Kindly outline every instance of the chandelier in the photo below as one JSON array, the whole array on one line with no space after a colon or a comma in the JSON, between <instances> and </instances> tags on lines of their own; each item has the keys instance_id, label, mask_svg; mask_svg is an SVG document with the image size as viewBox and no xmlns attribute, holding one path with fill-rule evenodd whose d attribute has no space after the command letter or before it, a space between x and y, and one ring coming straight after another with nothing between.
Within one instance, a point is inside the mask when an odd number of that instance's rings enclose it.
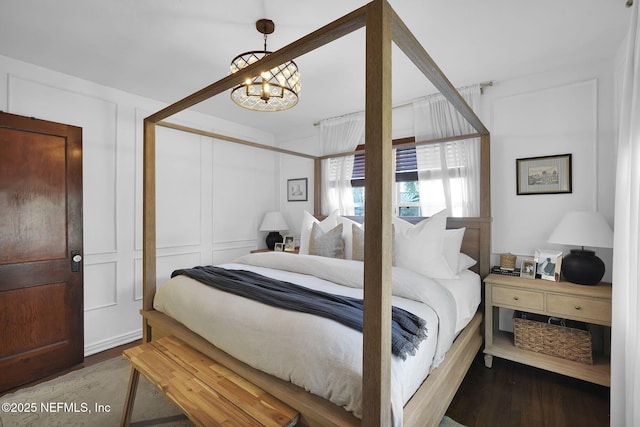
<instances>
[{"instance_id":1,"label":"chandelier","mask_svg":"<svg viewBox=\"0 0 640 427\"><path fill-rule=\"evenodd\" d=\"M259 75L248 79L243 83L232 90L231 99L238 105L248 109L262 111L279 111L288 109L296 105L298 101L298 94L300 90L300 77L297 65L292 60L269 70L262 71ZM265 19L261 19L256 22L256 30L264 35L264 51L252 51L240 54L233 59L230 66L231 73L235 73L265 57L272 52L267 51L267 35L273 33L275 28L273 21Z\"/></svg>"}]
</instances>

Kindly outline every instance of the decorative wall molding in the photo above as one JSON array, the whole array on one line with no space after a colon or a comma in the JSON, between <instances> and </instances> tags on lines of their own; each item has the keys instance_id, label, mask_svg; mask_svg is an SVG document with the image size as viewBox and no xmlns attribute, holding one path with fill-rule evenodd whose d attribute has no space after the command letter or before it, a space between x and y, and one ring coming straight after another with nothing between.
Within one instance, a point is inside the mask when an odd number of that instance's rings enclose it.
<instances>
[{"instance_id":1,"label":"decorative wall molding","mask_svg":"<svg viewBox=\"0 0 640 427\"><path fill-rule=\"evenodd\" d=\"M89 355L140 338L141 276L142 127L143 119L165 105L156 101L11 59L0 55L0 110L83 127L84 169L84 245L85 313L84 320L85 354ZM188 139L186 153L184 147L185 134L160 129L169 150L160 151L163 178L169 185L177 181L182 185L160 195L160 200L169 200L173 205L162 211L166 216L159 232L169 236L160 242L158 270L158 281L168 277L173 269L187 266L211 264L214 260L213 242L218 238L226 243L216 246L215 261L226 262L253 249L259 221L264 211L275 209L277 201L273 196L278 174L277 164L255 150L242 151L249 168L258 172L246 177L245 185L252 190L245 196L238 194L233 184L242 180L242 170L232 170L233 180L228 172L220 174L219 188L213 189L214 149L216 142L209 138L199 136ZM216 128L218 132L266 144L275 144L275 135L194 111L179 115L180 122L192 128ZM217 203L229 203L219 209L225 214L214 219L214 198ZM168 167L176 162L181 163L186 174ZM214 227L225 233L214 238ZM227 160L218 157L218 162L226 167ZM242 206L233 206L239 196ZM175 181L171 173L179 175Z\"/></svg>"},{"instance_id":2,"label":"decorative wall molding","mask_svg":"<svg viewBox=\"0 0 640 427\"><path fill-rule=\"evenodd\" d=\"M179 268L191 267L202 264L202 251L194 251L190 252L178 252L171 254L158 255L157 260L163 260L157 264L157 281L159 284L169 279L172 271ZM142 258L138 255L134 260L134 279L133 300L138 301L142 300L143 291L142 280Z\"/></svg>"},{"instance_id":3,"label":"decorative wall molding","mask_svg":"<svg viewBox=\"0 0 640 427\"><path fill-rule=\"evenodd\" d=\"M83 170L93 172L83 174L84 200L83 206L84 214L84 252L88 254L110 252L117 252L116 215L117 114L118 108L116 103L97 96L78 92L69 88L50 84L9 73L8 84L8 107L11 113L79 126L83 131Z\"/></svg>"},{"instance_id":4,"label":"decorative wall molding","mask_svg":"<svg viewBox=\"0 0 640 427\"><path fill-rule=\"evenodd\" d=\"M84 349L84 353L85 357L122 345L127 344L142 338L142 328L124 334L118 335L107 339L91 343L92 344L85 345Z\"/></svg>"},{"instance_id":5,"label":"decorative wall molding","mask_svg":"<svg viewBox=\"0 0 640 427\"><path fill-rule=\"evenodd\" d=\"M597 208L599 176L598 163L598 78L552 84L536 89L496 96L492 100L492 151L491 156L492 208L493 218L492 248L495 254L508 252L533 255L535 249L550 247L546 242L549 234L566 210L593 210ZM573 192L568 194L530 195L516 195L515 180L515 159L559 154L572 153L572 172ZM497 87L491 90L497 95Z\"/></svg>"},{"instance_id":6,"label":"decorative wall molding","mask_svg":"<svg viewBox=\"0 0 640 427\"><path fill-rule=\"evenodd\" d=\"M118 304L117 297L117 262L101 262L90 264L84 264L83 268L84 272L84 311L86 312L114 306Z\"/></svg>"}]
</instances>

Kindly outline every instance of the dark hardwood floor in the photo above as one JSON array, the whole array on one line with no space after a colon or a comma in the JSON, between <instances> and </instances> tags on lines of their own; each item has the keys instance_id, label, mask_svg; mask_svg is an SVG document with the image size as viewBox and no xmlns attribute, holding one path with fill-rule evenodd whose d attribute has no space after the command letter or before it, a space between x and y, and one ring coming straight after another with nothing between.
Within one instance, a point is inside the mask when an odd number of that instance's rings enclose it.
<instances>
[{"instance_id":1,"label":"dark hardwood floor","mask_svg":"<svg viewBox=\"0 0 640 427\"><path fill-rule=\"evenodd\" d=\"M532 427L560 427L567 426L594 427L609 426L610 403L608 403L611 389L498 358L493 358L493 366L490 370L484 366L483 353L479 352L447 412L450 418L468 427L501 427L505 426Z\"/></svg>"},{"instance_id":2,"label":"dark hardwood floor","mask_svg":"<svg viewBox=\"0 0 640 427\"><path fill-rule=\"evenodd\" d=\"M609 388L596 385L502 359L494 358L492 369L485 368L482 351L476 357L447 412L449 417L468 427L575 427L600 427L609 426ZM85 358L83 365L76 368L90 366L119 355L128 347L140 344L139 340ZM35 382L21 387L26 387L39 383ZM54 378L49 377L38 382L41 382Z\"/></svg>"}]
</instances>

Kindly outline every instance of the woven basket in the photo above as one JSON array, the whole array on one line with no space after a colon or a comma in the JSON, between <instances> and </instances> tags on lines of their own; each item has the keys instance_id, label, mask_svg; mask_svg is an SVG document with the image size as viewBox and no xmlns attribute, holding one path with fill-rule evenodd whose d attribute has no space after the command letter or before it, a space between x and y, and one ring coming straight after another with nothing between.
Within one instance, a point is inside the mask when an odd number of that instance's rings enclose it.
<instances>
[{"instance_id":1,"label":"woven basket","mask_svg":"<svg viewBox=\"0 0 640 427\"><path fill-rule=\"evenodd\" d=\"M500 267L503 269L515 269L516 262L517 256L510 254L501 254L500 257Z\"/></svg>"},{"instance_id":2,"label":"woven basket","mask_svg":"<svg viewBox=\"0 0 640 427\"><path fill-rule=\"evenodd\" d=\"M564 326L560 326L541 322L514 317L513 320L515 346L521 348L532 351L592 365L593 364L591 335L589 331Z\"/></svg>"}]
</instances>

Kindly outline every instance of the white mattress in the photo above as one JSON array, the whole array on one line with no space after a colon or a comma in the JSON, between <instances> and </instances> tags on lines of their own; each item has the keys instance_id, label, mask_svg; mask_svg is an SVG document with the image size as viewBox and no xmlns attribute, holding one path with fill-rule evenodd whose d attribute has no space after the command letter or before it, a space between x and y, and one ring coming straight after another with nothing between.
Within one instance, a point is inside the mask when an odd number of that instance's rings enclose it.
<instances>
[{"instance_id":1,"label":"white mattress","mask_svg":"<svg viewBox=\"0 0 640 427\"><path fill-rule=\"evenodd\" d=\"M362 334L330 320L307 314L283 310L220 291L183 276L177 276L160 287L154 300L154 308L172 317L234 357L258 369L295 384L336 404L361 417L361 382ZM474 314L469 311L476 296L465 295L470 282L477 281L479 296L479 277L473 273L460 275L460 279L437 282L406 270L394 268L394 293L392 304L426 319L429 338L421 343L416 355L409 356L406 361L392 355L392 399L393 425L402 426L402 408L426 377L431 367L439 363L465 319L469 320ZM362 298L362 262L335 260L313 256L278 253L248 255L236 263L219 265L226 268L250 270L264 275L336 294Z\"/></svg>"}]
</instances>

